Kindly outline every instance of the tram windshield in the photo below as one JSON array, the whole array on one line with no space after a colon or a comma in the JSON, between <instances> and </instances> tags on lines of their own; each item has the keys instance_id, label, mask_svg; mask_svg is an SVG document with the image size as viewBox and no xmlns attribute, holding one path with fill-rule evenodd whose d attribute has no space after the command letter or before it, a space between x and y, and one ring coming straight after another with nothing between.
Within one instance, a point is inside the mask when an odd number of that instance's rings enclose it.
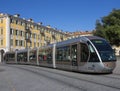
<instances>
[{"instance_id":1,"label":"tram windshield","mask_svg":"<svg viewBox=\"0 0 120 91\"><path fill-rule=\"evenodd\" d=\"M93 44L94 44L100 55L103 62L114 61L116 61L116 58L113 50L109 44L109 43L104 40L97 39L95 40L91 40Z\"/></svg>"}]
</instances>

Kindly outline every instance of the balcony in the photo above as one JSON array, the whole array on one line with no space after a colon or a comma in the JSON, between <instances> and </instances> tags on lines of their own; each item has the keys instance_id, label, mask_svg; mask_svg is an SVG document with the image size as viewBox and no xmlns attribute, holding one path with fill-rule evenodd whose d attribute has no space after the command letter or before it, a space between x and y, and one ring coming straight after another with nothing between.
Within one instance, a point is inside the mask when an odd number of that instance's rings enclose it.
<instances>
[{"instance_id":1,"label":"balcony","mask_svg":"<svg viewBox=\"0 0 120 91\"><path fill-rule=\"evenodd\" d=\"M25 37L26 42L31 42L31 40L30 33L26 32Z\"/></svg>"},{"instance_id":2,"label":"balcony","mask_svg":"<svg viewBox=\"0 0 120 91\"><path fill-rule=\"evenodd\" d=\"M26 32L32 33L31 32L31 28L27 26L25 28Z\"/></svg>"}]
</instances>

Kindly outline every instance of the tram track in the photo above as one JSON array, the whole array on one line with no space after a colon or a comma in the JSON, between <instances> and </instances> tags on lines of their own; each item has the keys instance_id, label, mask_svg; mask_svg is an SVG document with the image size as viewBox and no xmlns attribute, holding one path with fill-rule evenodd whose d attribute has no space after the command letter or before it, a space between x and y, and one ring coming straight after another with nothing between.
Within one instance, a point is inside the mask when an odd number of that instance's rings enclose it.
<instances>
[{"instance_id":1,"label":"tram track","mask_svg":"<svg viewBox=\"0 0 120 91\"><path fill-rule=\"evenodd\" d=\"M35 68L33 70L31 66L25 67L21 67L11 66L13 67L25 70L31 72L35 74L41 75L45 77L50 78L50 79L58 81L64 84L68 84L68 85L81 90L83 91L87 91L87 90L80 86L72 85L74 84L69 83L69 80L68 82L64 82L64 80L60 80L59 77L56 76L61 76L65 79L70 79L77 80L85 82L90 83L97 85L99 85L111 88L118 90L120 90L120 87L118 86L113 85L100 82L93 80L93 77L95 77L95 75L89 75L91 78L92 79L85 79L87 78L82 75L87 75L87 74L78 74L81 75L83 76L82 77L78 77L71 75L73 76L69 75L69 74L73 74L75 73L72 73L72 72L67 75L63 73L57 72L59 71L55 72L51 69L52 70L50 70L43 68L39 70L37 67L33 67ZM117 80L120 80L120 78L111 77L103 75L101 76L101 75L97 77L103 77L107 79L110 79L108 78L112 79L111 78ZM52 75L50 76L49 74L49 76L45 74L47 74L48 73ZM53 78L52 76L53 74L54 76ZM75 75L76 73L78 75L76 72Z\"/></svg>"}]
</instances>

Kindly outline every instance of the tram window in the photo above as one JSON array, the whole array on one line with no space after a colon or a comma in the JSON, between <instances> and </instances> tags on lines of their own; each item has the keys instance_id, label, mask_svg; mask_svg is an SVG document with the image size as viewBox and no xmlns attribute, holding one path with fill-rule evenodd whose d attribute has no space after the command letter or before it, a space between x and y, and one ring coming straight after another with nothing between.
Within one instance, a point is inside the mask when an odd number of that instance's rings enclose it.
<instances>
[{"instance_id":1,"label":"tram window","mask_svg":"<svg viewBox=\"0 0 120 91\"><path fill-rule=\"evenodd\" d=\"M72 50L71 48L72 54L72 59L73 61L77 61L77 43L76 45L72 45Z\"/></svg>"},{"instance_id":2,"label":"tram window","mask_svg":"<svg viewBox=\"0 0 120 91\"><path fill-rule=\"evenodd\" d=\"M103 40L97 40L99 39L95 40L91 40L94 45L98 51L113 51L110 45L107 41Z\"/></svg>"},{"instance_id":3,"label":"tram window","mask_svg":"<svg viewBox=\"0 0 120 91\"><path fill-rule=\"evenodd\" d=\"M57 52L56 57L57 61L59 61L63 60L62 55L62 48L57 48Z\"/></svg>"},{"instance_id":4,"label":"tram window","mask_svg":"<svg viewBox=\"0 0 120 91\"><path fill-rule=\"evenodd\" d=\"M47 59L47 54L45 49L42 49L39 55L40 61L46 61Z\"/></svg>"},{"instance_id":5,"label":"tram window","mask_svg":"<svg viewBox=\"0 0 120 91\"><path fill-rule=\"evenodd\" d=\"M93 47L90 43L91 42L87 42L88 44L88 45L90 52L90 57L89 62L99 62L99 59Z\"/></svg>"},{"instance_id":6,"label":"tram window","mask_svg":"<svg viewBox=\"0 0 120 91\"><path fill-rule=\"evenodd\" d=\"M6 54L5 57L6 61L10 61L8 60L13 59L15 58L15 54Z\"/></svg>"},{"instance_id":7,"label":"tram window","mask_svg":"<svg viewBox=\"0 0 120 91\"><path fill-rule=\"evenodd\" d=\"M42 49L40 49L39 52L39 61L43 61L42 53Z\"/></svg>"},{"instance_id":8,"label":"tram window","mask_svg":"<svg viewBox=\"0 0 120 91\"><path fill-rule=\"evenodd\" d=\"M41 49L39 53L39 60L42 61L52 61L52 48L44 48L46 49Z\"/></svg>"},{"instance_id":9,"label":"tram window","mask_svg":"<svg viewBox=\"0 0 120 91\"><path fill-rule=\"evenodd\" d=\"M65 47L61 47L57 48L57 50L56 57L57 61L70 61L70 46L63 46Z\"/></svg>"},{"instance_id":10,"label":"tram window","mask_svg":"<svg viewBox=\"0 0 120 91\"><path fill-rule=\"evenodd\" d=\"M36 58L37 57L33 54L31 55L30 55L29 59L32 60Z\"/></svg>"},{"instance_id":11,"label":"tram window","mask_svg":"<svg viewBox=\"0 0 120 91\"><path fill-rule=\"evenodd\" d=\"M92 42L98 51L100 55L102 61L105 62L112 61L116 61L116 58L114 52L111 47L110 45L107 41L103 40L97 40L99 39L95 40L92 40Z\"/></svg>"},{"instance_id":12,"label":"tram window","mask_svg":"<svg viewBox=\"0 0 120 91\"><path fill-rule=\"evenodd\" d=\"M47 51L47 60L48 62L52 61L52 48L48 48Z\"/></svg>"},{"instance_id":13,"label":"tram window","mask_svg":"<svg viewBox=\"0 0 120 91\"><path fill-rule=\"evenodd\" d=\"M9 58L14 58L15 56L15 54L11 54L10 53Z\"/></svg>"},{"instance_id":14,"label":"tram window","mask_svg":"<svg viewBox=\"0 0 120 91\"><path fill-rule=\"evenodd\" d=\"M89 52L88 47L86 44L81 44L81 62L87 62L89 56Z\"/></svg>"},{"instance_id":15,"label":"tram window","mask_svg":"<svg viewBox=\"0 0 120 91\"><path fill-rule=\"evenodd\" d=\"M26 62L27 60L27 52L23 53L18 53L17 55L17 59L18 61L22 61Z\"/></svg>"},{"instance_id":16,"label":"tram window","mask_svg":"<svg viewBox=\"0 0 120 91\"><path fill-rule=\"evenodd\" d=\"M30 50L30 54L29 59L31 60L35 60L36 58L36 50L32 50L31 52Z\"/></svg>"},{"instance_id":17,"label":"tram window","mask_svg":"<svg viewBox=\"0 0 120 91\"><path fill-rule=\"evenodd\" d=\"M88 44L89 46L90 52L93 53L95 52L93 48L90 44Z\"/></svg>"}]
</instances>

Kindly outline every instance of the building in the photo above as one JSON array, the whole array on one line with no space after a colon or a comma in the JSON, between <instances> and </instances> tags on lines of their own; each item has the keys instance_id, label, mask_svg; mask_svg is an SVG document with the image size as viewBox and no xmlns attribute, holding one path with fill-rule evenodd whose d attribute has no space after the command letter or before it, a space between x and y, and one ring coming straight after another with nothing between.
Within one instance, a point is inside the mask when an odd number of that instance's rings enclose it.
<instances>
[{"instance_id":1,"label":"building","mask_svg":"<svg viewBox=\"0 0 120 91\"><path fill-rule=\"evenodd\" d=\"M81 36L93 36L93 32L89 31L81 32L82 31L77 31L75 32L66 32L67 36L68 39L75 38Z\"/></svg>"},{"instance_id":2,"label":"building","mask_svg":"<svg viewBox=\"0 0 120 91\"><path fill-rule=\"evenodd\" d=\"M45 26L41 24L43 23L36 23L31 19L26 20L25 18L20 18L20 15L19 14L13 15L0 13L0 50L3 52L9 51L13 51L27 48L33 48L43 46L51 43L58 42L64 40L66 40L67 39L66 34L61 31L58 30L50 27L51 26Z\"/></svg>"},{"instance_id":3,"label":"building","mask_svg":"<svg viewBox=\"0 0 120 91\"><path fill-rule=\"evenodd\" d=\"M0 13L0 62L2 58L3 60L3 56L4 52L11 51L19 50L27 48L33 49L34 48L43 46L47 45L51 43L59 42L65 40L83 35L90 34L91 36L91 32L89 33L90 32L83 33L85 32L79 32L67 33L60 31L62 30L57 30L56 28L52 28L50 25L46 26L44 26L41 22L39 23L34 22L33 19L30 18L30 19L21 18L19 14L12 15L8 14Z\"/></svg>"}]
</instances>

